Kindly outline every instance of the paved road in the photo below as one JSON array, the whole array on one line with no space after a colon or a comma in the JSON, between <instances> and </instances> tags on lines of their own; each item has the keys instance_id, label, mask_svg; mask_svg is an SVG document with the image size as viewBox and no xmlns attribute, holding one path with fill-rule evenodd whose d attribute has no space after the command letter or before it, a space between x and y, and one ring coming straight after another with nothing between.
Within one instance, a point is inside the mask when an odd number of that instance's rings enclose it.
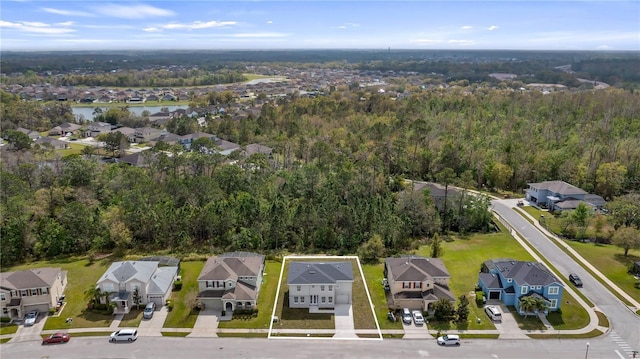
<instances>
[{"instance_id":1,"label":"paved road","mask_svg":"<svg viewBox=\"0 0 640 359\"><path fill-rule=\"evenodd\" d=\"M563 251L557 247L555 243L513 209L516 200L492 200L493 209L511 224L521 236L537 249L544 257L558 269L561 279L566 280L567 275L571 272L577 273L582 279L584 287L578 290L583 292L595 305L601 311L606 314L609 319L612 332L608 333L609 339L615 342L622 352L630 353L631 349L640 350L640 318L582 267Z\"/></svg>"},{"instance_id":2,"label":"paved road","mask_svg":"<svg viewBox=\"0 0 640 359\"><path fill-rule=\"evenodd\" d=\"M107 338L77 337L66 344L47 346L42 346L39 341L0 345L0 356L4 359L22 359L43 358L54 359L155 358L194 358L284 358L291 359L304 358L387 359L391 358L512 359L549 359L584 358L586 353L586 340L511 340L463 339L460 347L439 347L434 340L400 340L366 341L337 340L329 338L272 340L260 338L201 338L141 337L134 343L109 343ZM602 339L590 340L588 358L628 359L615 352L616 348L611 341Z\"/></svg>"}]
</instances>

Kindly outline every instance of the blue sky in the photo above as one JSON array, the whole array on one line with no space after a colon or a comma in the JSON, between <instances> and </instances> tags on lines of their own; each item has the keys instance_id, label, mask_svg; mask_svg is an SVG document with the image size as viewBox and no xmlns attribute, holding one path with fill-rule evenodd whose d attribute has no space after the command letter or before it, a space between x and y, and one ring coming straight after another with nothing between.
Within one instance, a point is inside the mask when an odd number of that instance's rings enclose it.
<instances>
[{"instance_id":1,"label":"blue sky","mask_svg":"<svg viewBox=\"0 0 640 359\"><path fill-rule=\"evenodd\" d=\"M401 1L218 1L214 0L184 1L125 1L119 0L57 1L1 0L0 5L0 50L101 50L124 49L381 49L512 49L535 50L640 50L640 1L455 1L431 1L427 0Z\"/></svg>"}]
</instances>

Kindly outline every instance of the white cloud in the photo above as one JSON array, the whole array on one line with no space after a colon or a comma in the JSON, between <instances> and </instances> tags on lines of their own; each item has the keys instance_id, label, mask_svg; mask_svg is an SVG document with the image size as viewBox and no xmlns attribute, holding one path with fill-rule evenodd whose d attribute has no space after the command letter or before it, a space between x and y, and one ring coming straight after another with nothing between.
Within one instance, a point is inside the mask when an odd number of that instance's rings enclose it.
<instances>
[{"instance_id":1,"label":"white cloud","mask_svg":"<svg viewBox=\"0 0 640 359\"><path fill-rule=\"evenodd\" d=\"M493 25L489 27L488 30L491 31L492 31L499 28L498 26Z\"/></svg>"},{"instance_id":2,"label":"white cloud","mask_svg":"<svg viewBox=\"0 0 640 359\"><path fill-rule=\"evenodd\" d=\"M175 15L175 12L168 10L144 4L136 5L107 4L95 7L95 11L103 15L119 18L130 19L138 19L154 17L166 17Z\"/></svg>"},{"instance_id":3,"label":"white cloud","mask_svg":"<svg viewBox=\"0 0 640 359\"><path fill-rule=\"evenodd\" d=\"M90 17L95 16L90 13L82 11L69 10L65 10L50 8L41 8L43 11L54 14L66 16L75 16L86 17Z\"/></svg>"},{"instance_id":4,"label":"white cloud","mask_svg":"<svg viewBox=\"0 0 640 359\"><path fill-rule=\"evenodd\" d=\"M156 27L147 27L149 28L144 28L143 31L148 32L161 32L162 30Z\"/></svg>"},{"instance_id":5,"label":"white cloud","mask_svg":"<svg viewBox=\"0 0 640 359\"><path fill-rule=\"evenodd\" d=\"M468 30L472 29L472 26L471 26L465 25L467 26L462 26L461 29L464 30Z\"/></svg>"},{"instance_id":6,"label":"white cloud","mask_svg":"<svg viewBox=\"0 0 640 359\"><path fill-rule=\"evenodd\" d=\"M265 23L269 24L272 24L274 22L270 20Z\"/></svg>"},{"instance_id":7,"label":"white cloud","mask_svg":"<svg viewBox=\"0 0 640 359\"><path fill-rule=\"evenodd\" d=\"M0 20L0 27L12 28L20 31L32 33L47 34L64 34L76 31L68 28L64 28L52 27L51 25L39 22L9 22Z\"/></svg>"},{"instance_id":8,"label":"white cloud","mask_svg":"<svg viewBox=\"0 0 640 359\"><path fill-rule=\"evenodd\" d=\"M72 21L65 21L67 22L62 22L55 24L58 26L71 26L75 23Z\"/></svg>"},{"instance_id":9,"label":"white cloud","mask_svg":"<svg viewBox=\"0 0 640 359\"><path fill-rule=\"evenodd\" d=\"M444 42L442 40L432 39L415 39L410 41L417 44L436 44Z\"/></svg>"},{"instance_id":10,"label":"white cloud","mask_svg":"<svg viewBox=\"0 0 640 359\"><path fill-rule=\"evenodd\" d=\"M240 33L234 34L231 36L238 38L281 38L289 36L289 34L283 33L264 32L266 33Z\"/></svg>"},{"instance_id":11,"label":"white cloud","mask_svg":"<svg viewBox=\"0 0 640 359\"><path fill-rule=\"evenodd\" d=\"M234 21L211 21L207 22L195 21L191 23L181 23L173 22L166 24L157 26L153 26L145 28L144 31L151 32L156 32L166 30L196 30L210 28L216 28L227 27L232 26L238 23Z\"/></svg>"},{"instance_id":12,"label":"white cloud","mask_svg":"<svg viewBox=\"0 0 640 359\"><path fill-rule=\"evenodd\" d=\"M451 39L453 40L449 40L446 42L453 44L469 45L475 43L471 40L459 40Z\"/></svg>"},{"instance_id":13,"label":"white cloud","mask_svg":"<svg viewBox=\"0 0 640 359\"><path fill-rule=\"evenodd\" d=\"M349 22L344 24L336 27L339 29L356 28L360 26L358 23L351 23Z\"/></svg>"}]
</instances>

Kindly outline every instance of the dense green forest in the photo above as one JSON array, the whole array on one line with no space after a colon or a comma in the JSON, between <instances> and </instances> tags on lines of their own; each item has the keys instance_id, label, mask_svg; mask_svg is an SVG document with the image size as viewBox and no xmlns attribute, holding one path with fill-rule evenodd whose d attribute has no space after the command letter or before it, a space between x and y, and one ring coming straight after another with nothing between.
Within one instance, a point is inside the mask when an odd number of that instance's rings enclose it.
<instances>
[{"instance_id":1,"label":"dense green forest","mask_svg":"<svg viewBox=\"0 0 640 359\"><path fill-rule=\"evenodd\" d=\"M468 196L444 213L439 213L425 195L403 192L404 178L454 184L467 188L512 190L521 193L527 182L561 179L608 199L640 189L640 94L618 89L544 94L471 86L455 87L424 91L409 87L410 96L398 100L376 92L339 88L326 96L314 98L287 97L263 106L261 115L238 121L228 117L209 121L206 131L242 145L257 142L274 148L274 163L260 154L247 159L183 152L173 147L149 154L150 166L143 169L120 164L104 165L88 155L58 156L45 148L16 151L2 150L2 252L2 263L67 254L135 248L139 250L274 250L352 253L373 237L380 237L391 254L445 229L464 232L488 230L490 218L486 200ZM24 115L24 102L3 94L3 119L17 125L39 119ZM39 116L49 116L49 112L29 109ZM238 160L236 165L224 164L228 159Z\"/></svg>"}]
</instances>

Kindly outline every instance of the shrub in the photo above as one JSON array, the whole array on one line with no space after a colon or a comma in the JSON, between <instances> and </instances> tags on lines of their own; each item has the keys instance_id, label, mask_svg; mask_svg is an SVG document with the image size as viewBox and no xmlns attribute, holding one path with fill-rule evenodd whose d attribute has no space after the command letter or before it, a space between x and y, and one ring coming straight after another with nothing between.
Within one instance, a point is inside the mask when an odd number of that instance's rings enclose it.
<instances>
[{"instance_id":1,"label":"shrub","mask_svg":"<svg viewBox=\"0 0 640 359\"><path fill-rule=\"evenodd\" d=\"M476 295L476 299L475 297L476 304L478 307L482 307L484 304L484 292L480 291L476 291L475 293Z\"/></svg>"},{"instance_id":2,"label":"shrub","mask_svg":"<svg viewBox=\"0 0 640 359\"><path fill-rule=\"evenodd\" d=\"M56 312L56 308L50 308L49 311L48 310L50 316L55 314Z\"/></svg>"},{"instance_id":3,"label":"shrub","mask_svg":"<svg viewBox=\"0 0 640 359\"><path fill-rule=\"evenodd\" d=\"M180 281L176 280L173 285L173 291L180 291L182 288L182 281Z\"/></svg>"},{"instance_id":4,"label":"shrub","mask_svg":"<svg viewBox=\"0 0 640 359\"><path fill-rule=\"evenodd\" d=\"M638 289L640 289L640 281L638 281L634 283L634 287Z\"/></svg>"},{"instance_id":5,"label":"shrub","mask_svg":"<svg viewBox=\"0 0 640 359\"><path fill-rule=\"evenodd\" d=\"M167 300L166 303L167 309L168 311L172 311L172 310L174 306L174 304L172 300Z\"/></svg>"},{"instance_id":6,"label":"shrub","mask_svg":"<svg viewBox=\"0 0 640 359\"><path fill-rule=\"evenodd\" d=\"M11 318L7 317L0 317L0 323L9 323L11 320Z\"/></svg>"}]
</instances>

